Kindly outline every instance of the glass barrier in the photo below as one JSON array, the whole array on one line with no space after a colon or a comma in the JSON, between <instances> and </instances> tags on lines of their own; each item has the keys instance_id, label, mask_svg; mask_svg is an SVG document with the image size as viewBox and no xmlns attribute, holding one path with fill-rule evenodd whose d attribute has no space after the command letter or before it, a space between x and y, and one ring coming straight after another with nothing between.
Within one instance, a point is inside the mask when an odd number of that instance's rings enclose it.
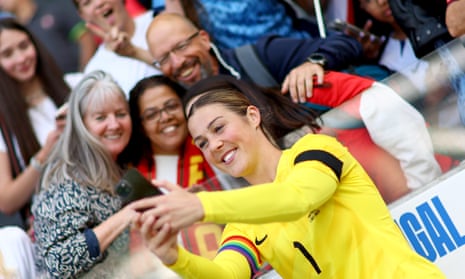
<instances>
[{"instance_id":1,"label":"glass barrier","mask_svg":"<svg viewBox=\"0 0 465 279\"><path fill-rule=\"evenodd\" d=\"M461 37L456 39L445 45L423 58L417 65L414 65L406 71L412 73L419 68L424 68L424 80L417 80L411 75L399 73L395 74L383 81L392 87L405 99L415 106L423 115L429 126L429 130L433 141L435 151L451 156L459 161L465 159L465 71L465 37Z\"/></svg>"},{"instance_id":2,"label":"glass barrier","mask_svg":"<svg viewBox=\"0 0 465 279\"><path fill-rule=\"evenodd\" d=\"M378 99L377 103L372 101L370 105L380 107L378 111L384 113L383 117L375 116L383 120L382 124L378 123L376 129L372 130L358 117L354 117L353 108L358 107L361 112L370 93L366 92L321 115L322 124L325 129L338 129L353 130L364 125L375 142L400 161L401 167L404 171L408 167L414 168L423 163L421 156L429 152L427 148L432 146L435 159L440 168L440 173L433 175L427 172L427 168L413 171L412 177L417 176L411 179L407 174L407 183L411 191L423 187L458 166L465 158L465 35L440 47L414 64L384 79L379 83L387 85L418 111L425 120L427 134L422 134L422 128L420 123L412 124L412 118L418 120L417 116L411 115L402 104L392 107L393 103L383 97ZM388 191L396 191L392 181L376 181L376 176L374 179L381 193L389 203L404 195L399 193L390 195ZM387 141L386 146L381 144L370 134L380 132L384 135L382 141ZM369 174L371 164L378 164L378 168L383 168L383 164L374 159L370 162L363 164ZM361 114L363 121L371 120L371 115L367 115L365 120ZM424 146L425 152L420 152L419 146ZM421 157L416 157L409 151L416 152ZM414 179L421 184L414 185ZM409 144L403 141L416 141ZM390 132L393 138L388 139Z\"/></svg>"}]
</instances>

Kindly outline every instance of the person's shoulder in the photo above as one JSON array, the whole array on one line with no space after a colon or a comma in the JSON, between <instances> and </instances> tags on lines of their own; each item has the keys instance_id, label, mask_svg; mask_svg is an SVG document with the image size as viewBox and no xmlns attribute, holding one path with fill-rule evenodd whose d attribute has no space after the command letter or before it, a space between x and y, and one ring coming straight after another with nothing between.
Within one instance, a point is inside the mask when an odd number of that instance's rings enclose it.
<instances>
[{"instance_id":1,"label":"person's shoulder","mask_svg":"<svg viewBox=\"0 0 465 279\"><path fill-rule=\"evenodd\" d=\"M85 185L80 184L80 183L73 179L65 179L61 181L56 181L51 183L45 187L40 190L39 195L45 198L50 198L54 200L63 199L67 199L73 197L78 197L80 198L88 195Z\"/></svg>"},{"instance_id":2,"label":"person's shoulder","mask_svg":"<svg viewBox=\"0 0 465 279\"><path fill-rule=\"evenodd\" d=\"M72 209L88 208L89 194L85 187L72 179L67 179L63 181L50 183L47 187L41 189L38 194L36 194L33 200L32 210L35 214L39 211L46 209L47 210L55 210L64 211Z\"/></svg>"},{"instance_id":3,"label":"person's shoulder","mask_svg":"<svg viewBox=\"0 0 465 279\"><path fill-rule=\"evenodd\" d=\"M317 147L322 146L336 144L338 143L335 137L323 134L315 134L309 133L298 140L293 146L293 148L298 148L308 146L313 146Z\"/></svg>"},{"instance_id":4,"label":"person's shoulder","mask_svg":"<svg viewBox=\"0 0 465 279\"><path fill-rule=\"evenodd\" d=\"M298 140L290 149L291 153L297 156L303 152L314 150L327 152L335 155L339 156L348 151L335 137L322 134L307 134Z\"/></svg>"}]
</instances>

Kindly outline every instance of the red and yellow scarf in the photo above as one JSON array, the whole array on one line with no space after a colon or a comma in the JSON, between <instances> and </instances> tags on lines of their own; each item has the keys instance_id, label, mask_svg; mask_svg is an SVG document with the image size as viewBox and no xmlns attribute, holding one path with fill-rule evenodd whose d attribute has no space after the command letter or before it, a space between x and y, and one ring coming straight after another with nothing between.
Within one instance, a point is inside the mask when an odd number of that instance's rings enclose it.
<instances>
[{"instance_id":1,"label":"red and yellow scarf","mask_svg":"<svg viewBox=\"0 0 465 279\"><path fill-rule=\"evenodd\" d=\"M203 156L201 152L194 144L192 139L189 135L180 151L177 167L177 184L185 188L188 188L192 186L202 184L207 191L213 191L222 190L221 186L216 177L215 173ZM149 162L144 159L137 165L137 169L148 178L151 180L157 178L156 166L156 162ZM153 168L149 167L153 164Z\"/></svg>"}]
</instances>

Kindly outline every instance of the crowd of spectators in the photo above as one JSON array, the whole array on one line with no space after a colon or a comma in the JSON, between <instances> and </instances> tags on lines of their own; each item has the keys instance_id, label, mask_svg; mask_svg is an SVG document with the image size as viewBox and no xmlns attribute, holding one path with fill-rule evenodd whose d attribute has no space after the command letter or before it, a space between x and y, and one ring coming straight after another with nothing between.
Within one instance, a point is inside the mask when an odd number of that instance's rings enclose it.
<instances>
[{"instance_id":1,"label":"crowd of spectators","mask_svg":"<svg viewBox=\"0 0 465 279\"><path fill-rule=\"evenodd\" d=\"M252 173L262 173L263 169L227 170L204 149L205 137L192 137L191 130L201 135L214 128L188 127L189 113L182 98L204 80L213 78L240 80L235 90L242 94L249 84L257 96L249 105L257 108L264 124L259 125L273 147L268 151L291 149L307 134L327 134L345 146L373 182L384 206L426 185L456 166L465 158L465 148L458 141L465 136L465 72L463 0L430 0L421 2L391 0L303 1L299 0L231 1L191 0L6 0L0 2L0 226L0 277L11 278L119 278L180 278L167 265L184 275L198 272L196 268L183 270L173 259L187 258L184 250L210 260L234 242L224 241L224 224L239 220L226 214L220 221L207 215L223 207L204 209L206 223L193 209L201 204L194 198L198 192L228 191L254 184L271 183L274 179L253 179ZM191 194L185 210L165 207L166 216L179 216L178 227L158 215L159 200L123 204L114 187L128 168L135 168L149 180L165 181L156 183L177 192L176 184ZM253 273L239 272L250 277L271 274L273 263L285 278L291 271L280 268L283 263L273 257L268 263L248 261ZM294 221L269 213L265 223L273 218L286 224ZM230 110L237 112L239 101L232 98ZM192 215L183 219L177 212L186 212L189 207ZM226 162L236 155L226 154L221 160ZM251 238L249 244L257 248L261 244ZM260 252L257 257L266 259L267 252ZM252 150L249 160L258 160ZM241 194L244 203L254 203ZM322 204L331 202L332 198L324 198ZM182 202L172 199L173 207Z\"/></svg>"}]
</instances>

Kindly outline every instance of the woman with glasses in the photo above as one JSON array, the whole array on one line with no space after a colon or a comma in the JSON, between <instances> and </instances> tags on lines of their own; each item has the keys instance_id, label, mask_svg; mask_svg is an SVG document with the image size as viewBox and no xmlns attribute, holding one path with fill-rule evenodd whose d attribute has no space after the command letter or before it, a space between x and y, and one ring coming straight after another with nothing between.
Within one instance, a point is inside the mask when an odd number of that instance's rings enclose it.
<instances>
[{"instance_id":1,"label":"woman with glasses","mask_svg":"<svg viewBox=\"0 0 465 279\"><path fill-rule=\"evenodd\" d=\"M157 179L166 180L180 185L192 191L204 190L211 191L222 190L222 187L213 168L207 163L202 154L193 143L192 139L188 133L186 121L182 108L181 99L185 92L184 88L167 77L161 76L153 76L141 79L130 92L130 98L129 102L133 127L133 131L128 150L129 161L150 180ZM208 257L213 257L218 247L219 237L223 227L215 224L198 224L180 232L180 237L185 247L194 253ZM204 236L208 234L215 236L214 241L206 241ZM132 237L138 237L134 233Z\"/></svg>"},{"instance_id":2,"label":"woman with glasses","mask_svg":"<svg viewBox=\"0 0 465 279\"><path fill-rule=\"evenodd\" d=\"M152 265L144 265L137 255L129 255L129 224L138 214L130 204L124 205L115 191L115 186L120 179L124 166L121 162L120 156L130 140L132 128L127 100L122 90L109 74L102 71L96 71L86 74L71 94L65 129L50 157L40 185L40 190L33 201L32 210L35 218L34 225L36 240L36 254L39 278L136 278L149 272L155 278L172 278L173 273L155 269L156 262L151 261ZM136 261L138 268L133 268Z\"/></svg>"}]
</instances>

